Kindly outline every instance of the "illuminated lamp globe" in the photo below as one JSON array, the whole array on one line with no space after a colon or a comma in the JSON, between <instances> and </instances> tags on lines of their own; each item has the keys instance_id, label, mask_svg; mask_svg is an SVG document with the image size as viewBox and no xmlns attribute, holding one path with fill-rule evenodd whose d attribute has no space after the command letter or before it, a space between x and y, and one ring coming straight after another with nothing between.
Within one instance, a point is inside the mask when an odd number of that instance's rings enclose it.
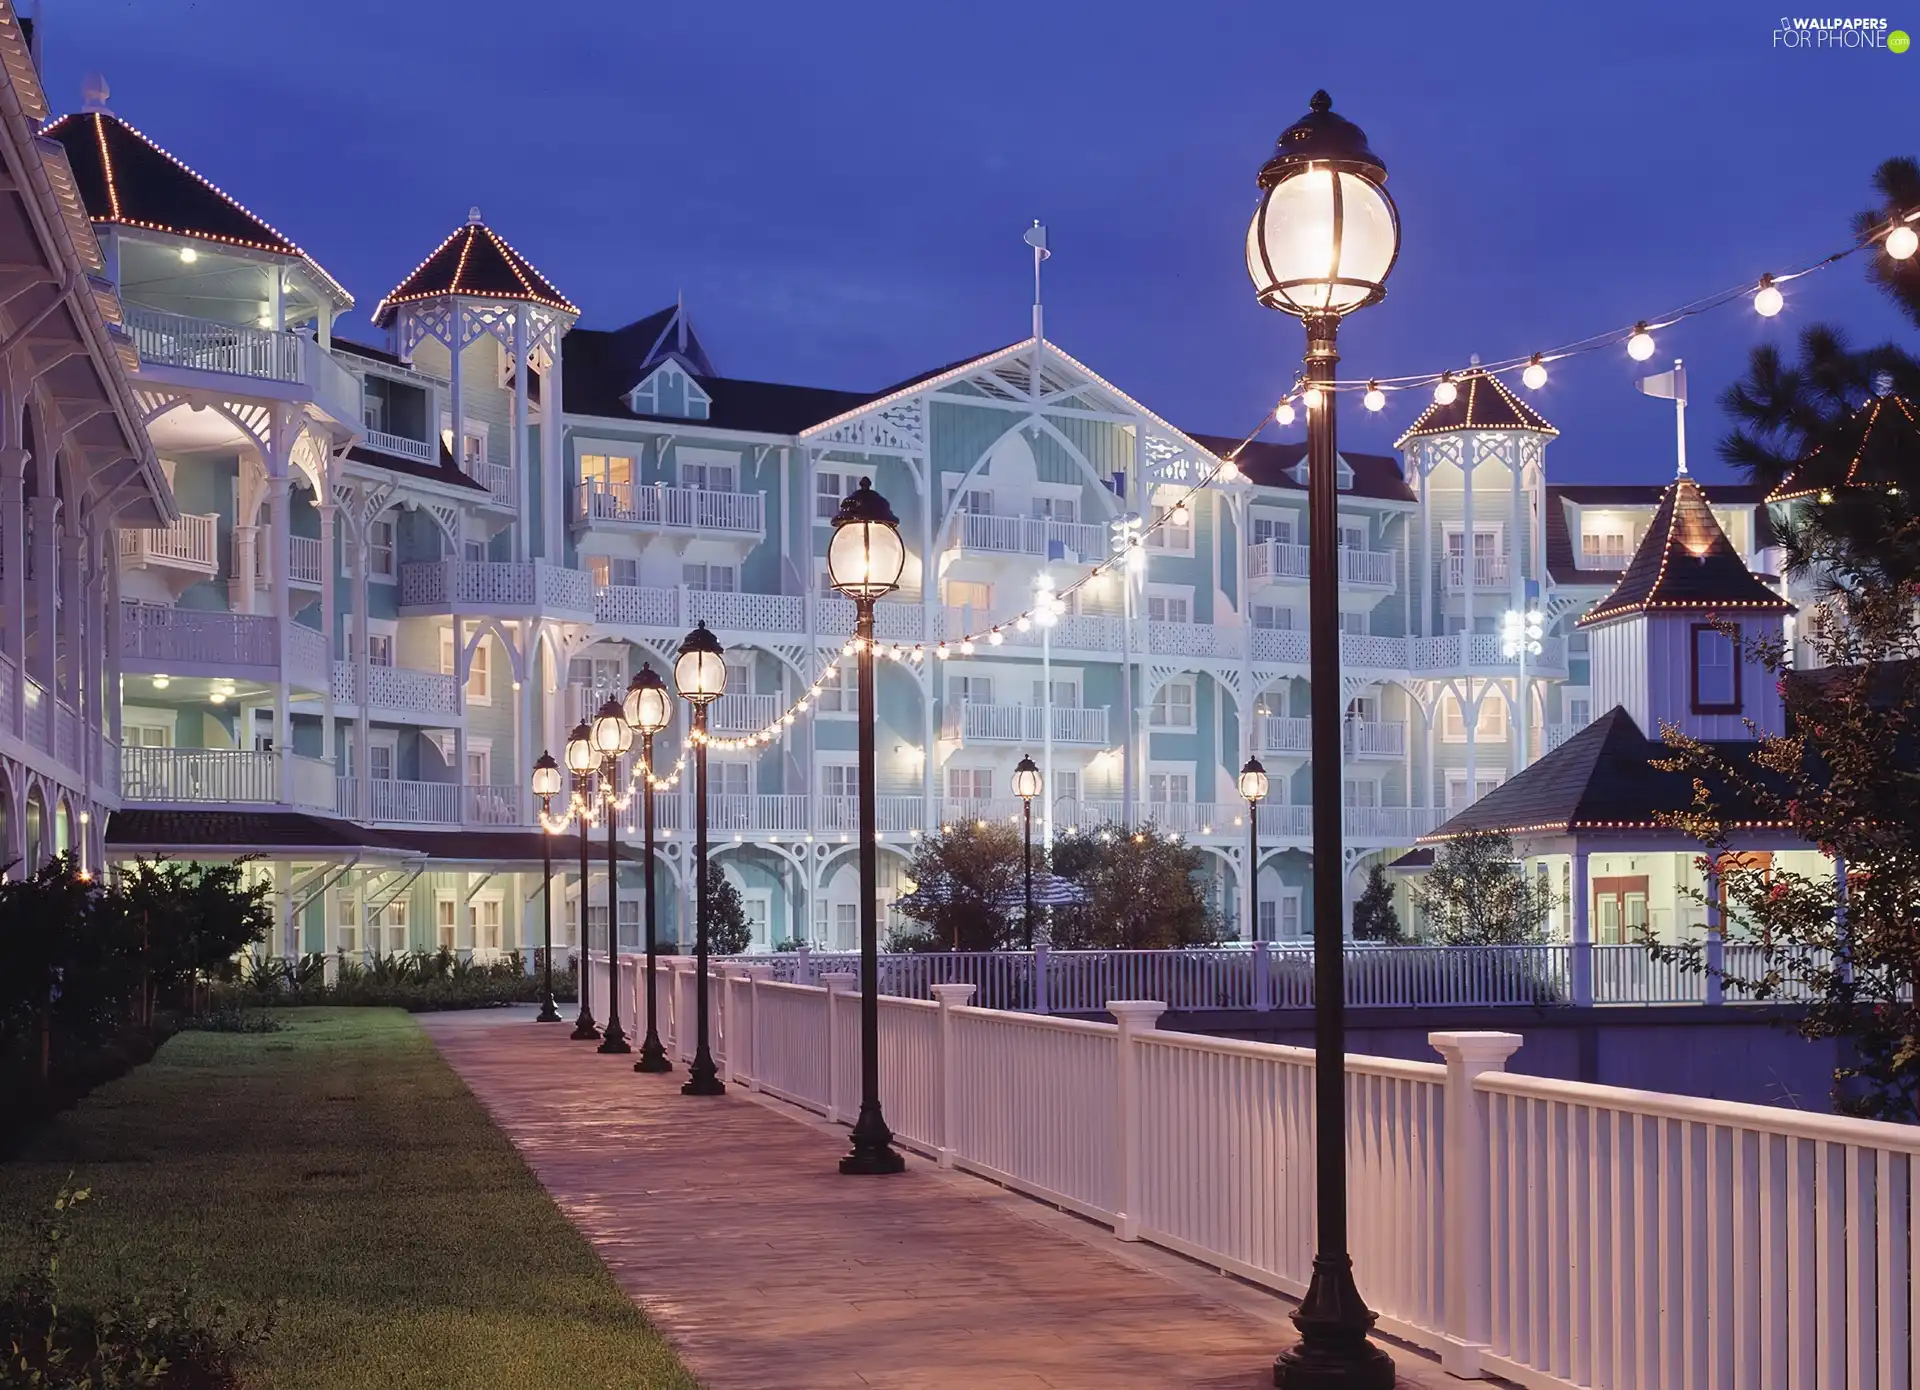
<instances>
[{"instance_id":1,"label":"illuminated lamp globe","mask_svg":"<svg viewBox=\"0 0 1920 1390\"><path fill-rule=\"evenodd\" d=\"M1370 382L1363 398L1363 405L1369 412L1378 412L1384 409L1386 398L1384 392L1375 384Z\"/></svg>"},{"instance_id":2,"label":"illuminated lamp globe","mask_svg":"<svg viewBox=\"0 0 1920 1390\"><path fill-rule=\"evenodd\" d=\"M1545 386L1548 379L1547 370L1540 356L1536 355L1523 370L1522 377L1523 384L1530 390L1538 390Z\"/></svg>"},{"instance_id":3,"label":"illuminated lamp globe","mask_svg":"<svg viewBox=\"0 0 1920 1390\"><path fill-rule=\"evenodd\" d=\"M1303 392L1303 403L1310 412L1321 407L1322 400L1322 392L1317 386L1308 386Z\"/></svg>"},{"instance_id":4,"label":"illuminated lamp globe","mask_svg":"<svg viewBox=\"0 0 1920 1390\"><path fill-rule=\"evenodd\" d=\"M898 532L898 520L885 498L873 490L869 478L861 478L858 488L843 499L832 521L833 532L828 545L827 568L832 586L849 599L871 601L897 589L905 561L905 548Z\"/></svg>"},{"instance_id":5,"label":"illuminated lamp globe","mask_svg":"<svg viewBox=\"0 0 1920 1390\"><path fill-rule=\"evenodd\" d=\"M1782 293L1774 284L1770 275L1762 278L1753 300L1753 307L1760 316L1770 318L1779 314L1784 306L1784 299Z\"/></svg>"},{"instance_id":6,"label":"illuminated lamp globe","mask_svg":"<svg viewBox=\"0 0 1920 1390\"><path fill-rule=\"evenodd\" d=\"M534 765L532 776L532 790L534 795L544 799L559 794L562 789L562 780L559 766L549 752L543 752Z\"/></svg>"},{"instance_id":7,"label":"illuminated lamp globe","mask_svg":"<svg viewBox=\"0 0 1920 1390\"><path fill-rule=\"evenodd\" d=\"M1636 325L1626 344L1627 353L1634 361L1645 361L1651 358L1655 350L1655 342L1643 320Z\"/></svg>"},{"instance_id":8,"label":"illuminated lamp globe","mask_svg":"<svg viewBox=\"0 0 1920 1390\"><path fill-rule=\"evenodd\" d=\"M655 735L665 729L672 720L672 707L665 681L646 664L633 677L624 700L624 715L632 730L643 735Z\"/></svg>"},{"instance_id":9,"label":"illuminated lamp globe","mask_svg":"<svg viewBox=\"0 0 1920 1390\"><path fill-rule=\"evenodd\" d=\"M1290 402L1284 400L1276 407L1275 414L1276 422L1282 426L1289 426L1295 421L1295 412Z\"/></svg>"},{"instance_id":10,"label":"illuminated lamp globe","mask_svg":"<svg viewBox=\"0 0 1920 1390\"><path fill-rule=\"evenodd\" d=\"M1902 223L1891 230L1885 240L1885 249L1891 258L1902 261L1912 258L1920 247L1920 236L1910 224Z\"/></svg>"},{"instance_id":11,"label":"illuminated lamp globe","mask_svg":"<svg viewBox=\"0 0 1920 1390\"><path fill-rule=\"evenodd\" d=\"M571 731L564 753L566 764L570 771L579 776L585 776L592 772L597 762L591 740L591 731L586 722L582 721Z\"/></svg>"},{"instance_id":12,"label":"illuminated lamp globe","mask_svg":"<svg viewBox=\"0 0 1920 1390\"><path fill-rule=\"evenodd\" d=\"M1041 793L1043 784L1041 772L1030 756L1023 756L1015 768L1012 780L1012 789L1015 795L1025 801L1030 801Z\"/></svg>"},{"instance_id":13,"label":"illuminated lamp globe","mask_svg":"<svg viewBox=\"0 0 1920 1390\"><path fill-rule=\"evenodd\" d=\"M1303 318L1337 317L1378 301L1397 256L1400 238L1396 207L1383 188L1387 171L1359 127L1332 112L1329 94L1320 90L1312 96L1309 113L1280 134L1274 156L1262 167L1257 181L1264 194L1248 229L1245 261L1261 304Z\"/></svg>"},{"instance_id":14,"label":"illuminated lamp globe","mask_svg":"<svg viewBox=\"0 0 1920 1390\"><path fill-rule=\"evenodd\" d=\"M1249 757L1238 775L1237 783L1240 794L1250 805L1260 802L1269 792L1269 778L1263 766L1257 758Z\"/></svg>"},{"instance_id":15,"label":"illuminated lamp globe","mask_svg":"<svg viewBox=\"0 0 1920 1390\"><path fill-rule=\"evenodd\" d=\"M591 741L595 752L604 758L616 758L626 753L632 746L634 731L627 722L619 699L609 696L596 715L592 723Z\"/></svg>"},{"instance_id":16,"label":"illuminated lamp globe","mask_svg":"<svg viewBox=\"0 0 1920 1390\"><path fill-rule=\"evenodd\" d=\"M1433 393L1434 403L1443 406L1451 405L1457 399L1458 389L1450 373L1445 373L1435 385Z\"/></svg>"},{"instance_id":17,"label":"illuminated lamp globe","mask_svg":"<svg viewBox=\"0 0 1920 1390\"><path fill-rule=\"evenodd\" d=\"M727 678L723 647L702 620L685 638L677 651L674 672L675 685L680 696L697 707L710 704L724 693Z\"/></svg>"}]
</instances>

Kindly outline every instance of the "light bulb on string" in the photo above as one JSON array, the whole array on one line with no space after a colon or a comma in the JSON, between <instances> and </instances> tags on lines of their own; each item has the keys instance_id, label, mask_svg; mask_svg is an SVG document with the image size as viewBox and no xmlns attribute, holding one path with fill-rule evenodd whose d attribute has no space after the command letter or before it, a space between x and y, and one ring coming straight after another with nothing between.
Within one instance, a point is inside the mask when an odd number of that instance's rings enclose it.
<instances>
[{"instance_id":1,"label":"light bulb on string","mask_svg":"<svg viewBox=\"0 0 1920 1390\"><path fill-rule=\"evenodd\" d=\"M1378 412L1383 409L1386 401L1385 394L1378 386L1376 382L1369 381L1366 391L1363 397L1363 405L1369 412Z\"/></svg>"},{"instance_id":2,"label":"light bulb on string","mask_svg":"<svg viewBox=\"0 0 1920 1390\"><path fill-rule=\"evenodd\" d=\"M1215 475L1217 480L1222 483L1230 483L1238 480L1240 473L1237 463L1230 458L1222 461Z\"/></svg>"},{"instance_id":3,"label":"light bulb on string","mask_svg":"<svg viewBox=\"0 0 1920 1390\"><path fill-rule=\"evenodd\" d=\"M1910 224L1903 222L1892 229L1887 236L1884 243L1885 250L1892 259L1903 261L1911 259L1920 248L1920 236Z\"/></svg>"},{"instance_id":4,"label":"light bulb on string","mask_svg":"<svg viewBox=\"0 0 1920 1390\"><path fill-rule=\"evenodd\" d=\"M1022 615L1016 620L1015 625L1017 631L1024 633L1032 629L1032 621L1028 616Z\"/></svg>"},{"instance_id":5,"label":"light bulb on string","mask_svg":"<svg viewBox=\"0 0 1920 1390\"><path fill-rule=\"evenodd\" d=\"M1001 630L997 627L991 630L988 635L988 639L989 645L996 646L1002 645L1005 639Z\"/></svg>"},{"instance_id":6,"label":"light bulb on string","mask_svg":"<svg viewBox=\"0 0 1920 1390\"><path fill-rule=\"evenodd\" d=\"M1295 412L1290 401L1284 400L1279 403L1274 412L1276 422L1283 427L1293 425L1295 418Z\"/></svg>"},{"instance_id":7,"label":"light bulb on string","mask_svg":"<svg viewBox=\"0 0 1920 1390\"><path fill-rule=\"evenodd\" d=\"M1436 404L1443 406L1451 405L1457 399L1458 391L1451 372L1442 374L1433 391L1433 398Z\"/></svg>"},{"instance_id":8,"label":"light bulb on string","mask_svg":"<svg viewBox=\"0 0 1920 1390\"><path fill-rule=\"evenodd\" d=\"M1184 498L1175 502L1171 512L1170 523L1178 528L1187 525L1190 518L1190 511Z\"/></svg>"},{"instance_id":9,"label":"light bulb on string","mask_svg":"<svg viewBox=\"0 0 1920 1390\"><path fill-rule=\"evenodd\" d=\"M967 638L962 641L960 645L960 654L963 656L972 656L975 652L975 644L971 638Z\"/></svg>"},{"instance_id":10,"label":"light bulb on string","mask_svg":"<svg viewBox=\"0 0 1920 1390\"><path fill-rule=\"evenodd\" d=\"M1775 284L1771 275L1763 275L1753 298L1753 307L1761 317L1770 318L1780 314L1785 301L1782 294Z\"/></svg>"},{"instance_id":11,"label":"light bulb on string","mask_svg":"<svg viewBox=\"0 0 1920 1390\"><path fill-rule=\"evenodd\" d=\"M943 642L937 645L935 652L937 659L944 661L950 659L951 653L947 644Z\"/></svg>"},{"instance_id":12,"label":"light bulb on string","mask_svg":"<svg viewBox=\"0 0 1920 1390\"><path fill-rule=\"evenodd\" d=\"M1541 355L1535 354L1524 369L1522 375L1523 384L1530 390L1537 390L1544 387L1548 379L1548 374Z\"/></svg>"},{"instance_id":13,"label":"light bulb on string","mask_svg":"<svg viewBox=\"0 0 1920 1390\"><path fill-rule=\"evenodd\" d=\"M1636 361L1645 361L1651 358L1655 350L1654 340L1645 321L1638 322L1626 343L1626 349L1630 358Z\"/></svg>"},{"instance_id":14,"label":"light bulb on string","mask_svg":"<svg viewBox=\"0 0 1920 1390\"><path fill-rule=\"evenodd\" d=\"M1309 411L1317 409L1322 405L1322 391L1316 386L1308 386L1303 393L1303 402Z\"/></svg>"}]
</instances>

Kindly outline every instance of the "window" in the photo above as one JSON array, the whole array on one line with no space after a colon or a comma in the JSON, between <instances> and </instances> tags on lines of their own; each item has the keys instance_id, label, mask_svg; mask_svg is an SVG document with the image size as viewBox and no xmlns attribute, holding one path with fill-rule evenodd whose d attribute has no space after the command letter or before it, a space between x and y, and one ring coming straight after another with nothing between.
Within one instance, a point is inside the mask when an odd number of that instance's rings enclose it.
<instances>
[{"instance_id":1,"label":"window","mask_svg":"<svg viewBox=\"0 0 1920 1390\"><path fill-rule=\"evenodd\" d=\"M370 381L363 397L363 423L368 432L386 433L387 403L385 397L372 389Z\"/></svg>"},{"instance_id":2,"label":"window","mask_svg":"<svg viewBox=\"0 0 1920 1390\"><path fill-rule=\"evenodd\" d=\"M638 560L603 556L590 556L585 558L596 588L606 588L610 586L637 587L639 580Z\"/></svg>"},{"instance_id":3,"label":"window","mask_svg":"<svg viewBox=\"0 0 1920 1390\"><path fill-rule=\"evenodd\" d=\"M1585 567L1601 569L1624 569L1629 559L1628 536L1620 529L1585 531L1582 536L1582 562Z\"/></svg>"},{"instance_id":4,"label":"window","mask_svg":"<svg viewBox=\"0 0 1920 1390\"><path fill-rule=\"evenodd\" d=\"M1741 677L1736 628L1733 636L1713 625L1701 623L1691 625L1691 671L1692 711L1697 714L1738 712L1741 707Z\"/></svg>"},{"instance_id":5,"label":"window","mask_svg":"<svg viewBox=\"0 0 1920 1390\"><path fill-rule=\"evenodd\" d=\"M1070 680L1053 680L1051 684L1051 703L1055 708L1076 709L1080 707L1080 692L1077 684ZM1036 680L1031 683L1032 703L1037 706L1049 702L1047 683Z\"/></svg>"},{"instance_id":6,"label":"window","mask_svg":"<svg viewBox=\"0 0 1920 1390\"><path fill-rule=\"evenodd\" d=\"M395 574L395 523L389 519L380 519L371 523L368 529L368 573L371 578L391 580Z\"/></svg>"},{"instance_id":7,"label":"window","mask_svg":"<svg viewBox=\"0 0 1920 1390\"><path fill-rule=\"evenodd\" d=\"M1172 519L1172 508L1156 504L1151 507L1149 520L1153 527L1146 538L1146 544L1151 548L1180 553L1191 553L1193 549L1193 514L1190 507L1183 514L1184 520Z\"/></svg>"},{"instance_id":8,"label":"window","mask_svg":"<svg viewBox=\"0 0 1920 1390\"><path fill-rule=\"evenodd\" d=\"M1294 610L1288 607L1256 604L1251 609L1254 628L1262 630L1292 630L1296 627Z\"/></svg>"},{"instance_id":9,"label":"window","mask_svg":"<svg viewBox=\"0 0 1920 1390\"><path fill-rule=\"evenodd\" d=\"M983 704L993 704L993 679L987 675L949 676L947 688L947 698L951 703L969 702Z\"/></svg>"},{"instance_id":10,"label":"window","mask_svg":"<svg viewBox=\"0 0 1920 1390\"><path fill-rule=\"evenodd\" d=\"M993 495L991 491L982 489L970 489L961 496L959 510L964 513L978 515L993 515ZM951 488L948 496L952 496Z\"/></svg>"},{"instance_id":11,"label":"window","mask_svg":"<svg viewBox=\"0 0 1920 1390\"><path fill-rule=\"evenodd\" d=\"M1077 802L1079 798L1079 774L1077 770L1061 770L1055 769L1052 778L1052 800L1055 805L1065 802Z\"/></svg>"},{"instance_id":12,"label":"window","mask_svg":"<svg viewBox=\"0 0 1920 1390\"><path fill-rule=\"evenodd\" d=\"M368 919L369 947L377 954L403 954L409 950L409 918L408 903L405 898L398 898L370 909Z\"/></svg>"},{"instance_id":13,"label":"window","mask_svg":"<svg viewBox=\"0 0 1920 1390\"><path fill-rule=\"evenodd\" d=\"M461 447L456 450L453 443L453 434L450 414L442 414L441 419L441 443L448 451L455 454L462 471L472 477L486 461L487 449L487 425L469 418L465 420Z\"/></svg>"},{"instance_id":14,"label":"window","mask_svg":"<svg viewBox=\"0 0 1920 1390\"><path fill-rule=\"evenodd\" d=\"M1507 736L1506 700L1496 691L1489 691L1482 697L1475 727L1475 742L1503 741ZM1442 737L1446 742L1464 742L1467 738L1462 704L1457 697L1448 697L1442 701L1443 722Z\"/></svg>"},{"instance_id":15,"label":"window","mask_svg":"<svg viewBox=\"0 0 1920 1390\"><path fill-rule=\"evenodd\" d=\"M731 593L737 591L737 569L733 565L698 563L683 563L682 568L682 582L687 588L698 591Z\"/></svg>"},{"instance_id":16,"label":"window","mask_svg":"<svg viewBox=\"0 0 1920 1390\"><path fill-rule=\"evenodd\" d=\"M337 946L340 951L347 954L358 954L361 948L358 920L358 904L352 892L342 892L337 899Z\"/></svg>"},{"instance_id":17,"label":"window","mask_svg":"<svg viewBox=\"0 0 1920 1390\"><path fill-rule=\"evenodd\" d=\"M1259 545L1270 541L1283 544L1292 544L1294 536L1294 524L1292 518L1282 518L1255 516L1251 523L1251 534L1254 544Z\"/></svg>"},{"instance_id":18,"label":"window","mask_svg":"<svg viewBox=\"0 0 1920 1390\"><path fill-rule=\"evenodd\" d=\"M850 679L850 673L837 664L821 678L818 708L822 714L852 713L856 711L857 701L857 691Z\"/></svg>"},{"instance_id":19,"label":"window","mask_svg":"<svg viewBox=\"0 0 1920 1390\"><path fill-rule=\"evenodd\" d=\"M396 748L393 744L382 742L375 742L370 744L368 751L368 772L372 779L385 781L394 779L394 765Z\"/></svg>"},{"instance_id":20,"label":"window","mask_svg":"<svg viewBox=\"0 0 1920 1390\"><path fill-rule=\"evenodd\" d=\"M752 792L750 763L737 761L715 761L710 764L709 772L711 792L716 795L745 797Z\"/></svg>"},{"instance_id":21,"label":"window","mask_svg":"<svg viewBox=\"0 0 1920 1390\"><path fill-rule=\"evenodd\" d=\"M830 523L837 514L842 499L850 490L851 475L823 470L816 474L814 519L818 523Z\"/></svg>"},{"instance_id":22,"label":"window","mask_svg":"<svg viewBox=\"0 0 1920 1390\"><path fill-rule=\"evenodd\" d=\"M850 764L823 764L820 770L822 794L829 797L852 798L857 797L857 766Z\"/></svg>"},{"instance_id":23,"label":"window","mask_svg":"<svg viewBox=\"0 0 1920 1390\"><path fill-rule=\"evenodd\" d=\"M438 897L436 901L436 943L439 950L453 951L457 946L456 913L457 905L451 897Z\"/></svg>"},{"instance_id":24,"label":"window","mask_svg":"<svg viewBox=\"0 0 1920 1390\"><path fill-rule=\"evenodd\" d=\"M466 755L465 781L467 786L484 788L490 786L490 750L469 748Z\"/></svg>"},{"instance_id":25,"label":"window","mask_svg":"<svg viewBox=\"0 0 1920 1390\"><path fill-rule=\"evenodd\" d=\"M731 655L725 658L726 681L725 690L729 695L747 695L755 693L755 661L749 656L744 657Z\"/></svg>"},{"instance_id":26,"label":"window","mask_svg":"<svg viewBox=\"0 0 1920 1390\"><path fill-rule=\"evenodd\" d=\"M1380 784L1377 780L1367 779L1346 779L1344 785L1344 803L1348 808L1365 809L1374 809L1380 806Z\"/></svg>"},{"instance_id":27,"label":"window","mask_svg":"<svg viewBox=\"0 0 1920 1390\"><path fill-rule=\"evenodd\" d=\"M1367 612L1349 612L1343 611L1340 615L1340 628L1343 633L1363 636L1368 634L1369 622Z\"/></svg>"},{"instance_id":28,"label":"window","mask_svg":"<svg viewBox=\"0 0 1920 1390\"><path fill-rule=\"evenodd\" d=\"M484 563L488 557L487 542L483 540L469 539L464 542L462 549L463 558L472 563Z\"/></svg>"},{"instance_id":29,"label":"window","mask_svg":"<svg viewBox=\"0 0 1920 1390\"><path fill-rule=\"evenodd\" d=\"M491 639L484 638L475 645L470 661L467 694L469 701L476 703L490 703L491 697L490 663Z\"/></svg>"},{"instance_id":30,"label":"window","mask_svg":"<svg viewBox=\"0 0 1920 1390\"><path fill-rule=\"evenodd\" d=\"M1466 777L1460 774L1450 774L1447 779L1447 806L1450 811L1457 811L1465 808L1471 800L1475 801L1489 794L1500 785L1502 779L1497 775L1480 774L1475 777L1473 797L1468 798Z\"/></svg>"},{"instance_id":31,"label":"window","mask_svg":"<svg viewBox=\"0 0 1920 1390\"><path fill-rule=\"evenodd\" d=\"M969 608L979 615L990 613L992 602L992 585L983 582L948 579L944 583L946 605L955 608Z\"/></svg>"},{"instance_id":32,"label":"window","mask_svg":"<svg viewBox=\"0 0 1920 1390\"><path fill-rule=\"evenodd\" d=\"M1148 801L1157 805L1185 805L1192 801L1192 775L1185 772L1150 772L1148 779Z\"/></svg>"},{"instance_id":33,"label":"window","mask_svg":"<svg viewBox=\"0 0 1920 1390\"><path fill-rule=\"evenodd\" d=\"M1195 684L1189 680L1175 680L1163 685L1153 698L1150 713L1150 727L1189 729L1194 726L1194 710Z\"/></svg>"},{"instance_id":34,"label":"window","mask_svg":"<svg viewBox=\"0 0 1920 1390\"><path fill-rule=\"evenodd\" d=\"M1258 939L1270 941L1276 939L1278 928L1278 904L1269 896L1262 896L1257 903L1258 917Z\"/></svg>"},{"instance_id":35,"label":"window","mask_svg":"<svg viewBox=\"0 0 1920 1390\"><path fill-rule=\"evenodd\" d=\"M644 940L642 933L642 900L635 897L621 897L618 901L618 920L622 944L642 945Z\"/></svg>"},{"instance_id":36,"label":"window","mask_svg":"<svg viewBox=\"0 0 1920 1390\"><path fill-rule=\"evenodd\" d=\"M1280 936L1284 939L1298 939L1302 933L1301 913L1302 899L1297 891L1288 891L1282 894L1280 902Z\"/></svg>"},{"instance_id":37,"label":"window","mask_svg":"<svg viewBox=\"0 0 1920 1390\"><path fill-rule=\"evenodd\" d=\"M1047 520L1070 524L1077 522L1078 518L1077 500L1070 498L1043 498L1032 499L1032 516L1036 519Z\"/></svg>"},{"instance_id":38,"label":"window","mask_svg":"<svg viewBox=\"0 0 1920 1390\"><path fill-rule=\"evenodd\" d=\"M953 801L979 801L992 800L994 793L993 770L984 768L950 768L948 770L948 796Z\"/></svg>"},{"instance_id":39,"label":"window","mask_svg":"<svg viewBox=\"0 0 1920 1390\"><path fill-rule=\"evenodd\" d=\"M366 640L368 665L390 667L394 665L393 636L389 634L377 633L368 633Z\"/></svg>"},{"instance_id":40,"label":"window","mask_svg":"<svg viewBox=\"0 0 1920 1390\"><path fill-rule=\"evenodd\" d=\"M1574 698L1567 701L1568 722L1577 729L1584 728L1592 722L1590 698Z\"/></svg>"},{"instance_id":41,"label":"window","mask_svg":"<svg viewBox=\"0 0 1920 1390\"><path fill-rule=\"evenodd\" d=\"M476 950L499 951L503 945L504 900L498 897L480 898L469 905L469 924L472 947Z\"/></svg>"},{"instance_id":42,"label":"window","mask_svg":"<svg viewBox=\"0 0 1920 1390\"><path fill-rule=\"evenodd\" d=\"M137 724L127 721L123 726L123 740L127 745L154 748L163 748L173 746L173 730L170 726L157 724Z\"/></svg>"},{"instance_id":43,"label":"window","mask_svg":"<svg viewBox=\"0 0 1920 1390\"><path fill-rule=\"evenodd\" d=\"M595 490L606 491L630 485L634 477L633 458L624 456L593 454L582 454L579 458L579 470L581 483L594 485Z\"/></svg>"},{"instance_id":44,"label":"window","mask_svg":"<svg viewBox=\"0 0 1920 1390\"><path fill-rule=\"evenodd\" d=\"M836 949L851 949L856 943L859 936L858 903L840 903L834 905L834 927L833 944Z\"/></svg>"},{"instance_id":45,"label":"window","mask_svg":"<svg viewBox=\"0 0 1920 1390\"><path fill-rule=\"evenodd\" d=\"M1368 526L1363 522L1349 522L1342 520L1338 527L1338 545L1342 548L1363 551L1368 550Z\"/></svg>"},{"instance_id":46,"label":"window","mask_svg":"<svg viewBox=\"0 0 1920 1390\"><path fill-rule=\"evenodd\" d=\"M1184 596L1150 594L1147 598L1148 617L1150 621L1185 624L1191 621L1191 609L1190 600Z\"/></svg>"},{"instance_id":47,"label":"window","mask_svg":"<svg viewBox=\"0 0 1920 1390\"><path fill-rule=\"evenodd\" d=\"M770 895L763 893L741 894L742 914L750 933L750 941L760 945L770 945Z\"/></svg>"},{"instance_id":48,"label":"window","mask_svg":"<svg viewBox=\"0 0 1920 1390\"><path fill-rule=\"evenodd\" d=\"M718 492L734 492L737 475L737 466L730 463L700 462L682 462L679 469L681 486L690 489Z\"/></svg>"},{"instance_id":49,"label":"window","mask_svg":"<svg viewBox=\"0 0 1920 1390\"><path fill-rule=\"evenodd\" d=\"M626 683L625 664L621 657L583 656L570 660L568 678L570 683L605 690L623 689Z\"/></svg>"}]
</instances>

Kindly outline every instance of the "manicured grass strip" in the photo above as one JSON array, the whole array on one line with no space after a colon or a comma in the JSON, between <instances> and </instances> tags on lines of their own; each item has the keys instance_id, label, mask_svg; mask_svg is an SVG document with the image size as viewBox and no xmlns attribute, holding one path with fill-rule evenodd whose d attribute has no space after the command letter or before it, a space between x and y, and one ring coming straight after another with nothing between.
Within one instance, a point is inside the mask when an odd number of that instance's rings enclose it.
<instances>
[{"instance_id":1,"label":"manicured grass strip","mask_svg":"<svg viewBox=\"0 0 1920 1390\"><path fill-rule=\"evenodd\" d=\"M65 1263L77 1303L95 1289L159 1287L197 1270L198 1292L256 1311L285 1302L256 1381L262 1387L463 1387L467 1390L548 1385L691 1390L696 1384L536 1182L511 1146L407 1014L386 1010L302 1009L281 1012L288 1031L265 1035L186 1033L167 1043L152 1063L103 1088L53 1124L15 1161L0 1166L0 1274L9 1284L21 1265L20 1232L29 1215L44 1208L69 1170L95 1197L77 1218Z\"/></svg>"}]
</instances>

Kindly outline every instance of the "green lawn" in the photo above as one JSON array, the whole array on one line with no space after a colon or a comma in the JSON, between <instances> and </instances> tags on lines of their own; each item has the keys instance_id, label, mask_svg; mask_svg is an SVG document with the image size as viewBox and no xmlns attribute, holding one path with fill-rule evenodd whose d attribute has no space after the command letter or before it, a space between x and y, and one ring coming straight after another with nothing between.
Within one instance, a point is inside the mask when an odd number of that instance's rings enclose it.
<instances>
[{"instance_id":1,"label":"green lawn","mask_svg":"<svg viewBox=\"0 0 1920 1390\"><path fill-rule=\"evenodd\" d=\"M270 1035L182 1033L145 1066L103 1088L50 1126L17 1161L0 1165L0 1276L9 1284L21 1265L20 1231L27 1214L44 1207L69 1171L95 1198L78 1213L66 1264L75 1301L107 1285L149 1289L197 1270L199 1291L253 1310L285 1303L256 1380L262 1387L647 1387L696 1385L407 1014L385 1010L305 1009L280 1012L289 1029Z\"/></svg>"}]
</instances>

